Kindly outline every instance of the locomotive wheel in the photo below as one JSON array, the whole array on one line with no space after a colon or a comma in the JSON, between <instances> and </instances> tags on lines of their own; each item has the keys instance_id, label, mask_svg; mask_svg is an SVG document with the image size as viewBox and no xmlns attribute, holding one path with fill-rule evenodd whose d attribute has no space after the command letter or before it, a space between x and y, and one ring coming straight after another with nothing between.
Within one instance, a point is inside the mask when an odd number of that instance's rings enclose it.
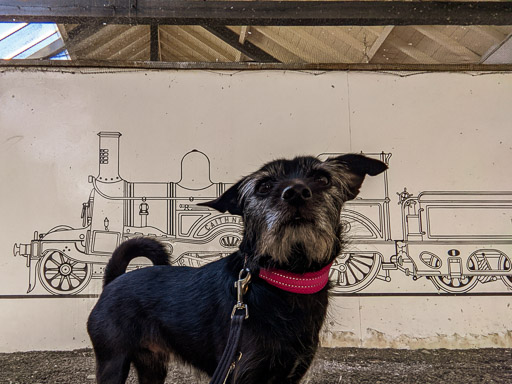
<instances>
[{"instance_id":1,"label":"locomotive wheel","mask_svg":"<svg viewBox=\"0 0 512 384\"><path fill-rule=\"evenodd\" d=\"M439 289L449 293L464 293L470 291L478 282L478 276L464 276L459 277L443 276L431 276L429 277L434 286ZM468 270L473 271L478 271L478 262L474 254L468 260Z\"/></svg>"},{"instance_id":2,"label":"locomotive wheel","mask_svg":"<svg viewBox=\"0 0 512 384\"><path fill-rule=\"evenodd\" d=\"M357 292L363 289L373 282L377 276L381 268L382 258L380 254L370 252L366 253L363 252L359 253L344 253L337 257L331 268L330 275L330 279L333 284L332 293L352 293Z\"/></svg>"},{"instance_id":3,"label":"locomotive wheel","mask_svg":"<svg viewBox=\"0 0 512 384\"><path fill-rule=\"evenodd\" d=\"M500 258L499 269L503 271L510 271L512 266L510 258L504 255L503 254ZM507 276L502 276L501 278L505 285L506 285L510 288L512 288L512 274Z\"/></svg>"},{"instance_id":4,"label":"locomotive wheel","mask_svg":"<svg viewBox=\"0 0 512 384\"><path fill-rule=\"evenodd\" d=\"M449 293L464 293L470 291L478 282L477 276L463 276L459 278L447 276L430 276L431 282L439 289Z\"/></svg>"},{"instance_id":5,"label":"locomotive wheel","mask_svg":"<svg viewBox=\"0 0 512 384\"><path fill-rule=\"evenodd\" d=\"M69 294L77 294L85 288L91 279L92 275L92 266L87 263L82 263L71 259L61 252L54 250L46 253L44 257L40 260L38 271L39 275L39 279L44 288L49 292L56 295Z\"/></svg>"}]
</instances>

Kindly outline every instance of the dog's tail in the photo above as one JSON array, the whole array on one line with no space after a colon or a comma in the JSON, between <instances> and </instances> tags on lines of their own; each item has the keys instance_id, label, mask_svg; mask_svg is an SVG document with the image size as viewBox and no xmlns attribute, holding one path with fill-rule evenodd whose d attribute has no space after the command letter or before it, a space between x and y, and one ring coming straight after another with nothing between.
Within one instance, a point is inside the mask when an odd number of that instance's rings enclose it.
<instances>
[{"instance_id":1,"label":"dog's tail","mask_svg":"<svg viewBox=\"0 0 512 384\"><path fill-rule=\"evenodd\" d=\"M169 259L169 255L165 246L157 240L145 237L137 237L126 241L119 245L115 250L105 269L103 284L104 287L121 275L125 273L130 261L137 257L146 257L155 265L170 265Z\"/></svg>"}]
</instances>

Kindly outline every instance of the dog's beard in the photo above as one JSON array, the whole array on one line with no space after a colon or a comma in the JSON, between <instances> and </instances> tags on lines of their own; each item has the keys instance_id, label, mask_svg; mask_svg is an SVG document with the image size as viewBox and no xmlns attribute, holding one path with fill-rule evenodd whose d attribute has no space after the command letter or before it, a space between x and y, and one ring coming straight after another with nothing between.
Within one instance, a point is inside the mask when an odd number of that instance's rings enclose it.
<instances>
[{"instance_id":1,"label":"dog's beard","mask_svg":"<svg viewBox=\"0 0 512 384\"><path fill-rule=\"evenodd\" d=\"M279 200L258 199L246 197L242 199L245 205L244 223L245 221L244 236L241 246L242 251L249 249L254 261L261 266L290 267L300 264L299 268L324 265L331 261L342 246L340 220L340 213L344 197L342 188L335 185L329 193L324 193L321 198L314 199L306 204L298 206L290 205ZM250 190L244 187L244 191Z\"/></svg>"},{"instance_id":2,"label":"dog's beard","mask_svg":"<svg viewBox=\"0 0 512 384\"><path fill-rule=\"evenodd\" d=\"M290 223L281 225L275 224L262 233L257 244L257 256L269 256L275 265L288 265L293 263L295 258L300 256L302 261L310 265L315 264L325 264L331 260L336 245L339 240L334 229L330 230L326 230L325 226L318 225L313 222L302 222L296 223L292 220Z\"/></svg>"}]
</instances>

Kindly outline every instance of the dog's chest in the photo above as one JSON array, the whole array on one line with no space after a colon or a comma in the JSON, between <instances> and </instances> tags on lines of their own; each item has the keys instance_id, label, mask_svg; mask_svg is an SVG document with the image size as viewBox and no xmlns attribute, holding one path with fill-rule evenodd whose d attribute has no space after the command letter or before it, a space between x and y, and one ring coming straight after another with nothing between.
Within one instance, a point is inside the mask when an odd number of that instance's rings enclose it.
<instances>
[{"instance_id":1,"label":"dog's chest","mask_svg":"<svg viewBox=\"0 0 512 384\"><path fill-rule=\"evenodd\" d=\"M279 339L283 338L300 339L302 343L308 339L315 341L326 316L328 303L328 295L327 291L322 291L311 295L291 294L283 291L281 292L275 288L255 286L248 298L250 317L247 322L255 332L262 332L263 335L272 338Z\"/></svg>"}]
</instances>

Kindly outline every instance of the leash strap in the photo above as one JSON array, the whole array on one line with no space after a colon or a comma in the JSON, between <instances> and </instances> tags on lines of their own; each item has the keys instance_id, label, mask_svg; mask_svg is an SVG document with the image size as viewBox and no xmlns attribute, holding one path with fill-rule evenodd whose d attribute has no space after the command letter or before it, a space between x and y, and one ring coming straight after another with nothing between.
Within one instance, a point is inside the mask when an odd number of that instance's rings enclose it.
<instances>
[{"instance_id":1,"label":"leash strap","mask_svg":"<svg viewBox=\"0 0 512 384\"><path fill-rule=\"evenodd\" d=\"M237 302L234 307L232 312L229 336L222 356L209 384L225 384L227 381L236 364L242 356L241 351L236 358L242 330L243 321L249 317L248 306L243 301L243 296L246 292L251 278L250 270L246 269L242 269L239 274L239 278L235 285L237 289ZM246 273L245 277L242 276Z\"/></svg>"}]
</instances>

